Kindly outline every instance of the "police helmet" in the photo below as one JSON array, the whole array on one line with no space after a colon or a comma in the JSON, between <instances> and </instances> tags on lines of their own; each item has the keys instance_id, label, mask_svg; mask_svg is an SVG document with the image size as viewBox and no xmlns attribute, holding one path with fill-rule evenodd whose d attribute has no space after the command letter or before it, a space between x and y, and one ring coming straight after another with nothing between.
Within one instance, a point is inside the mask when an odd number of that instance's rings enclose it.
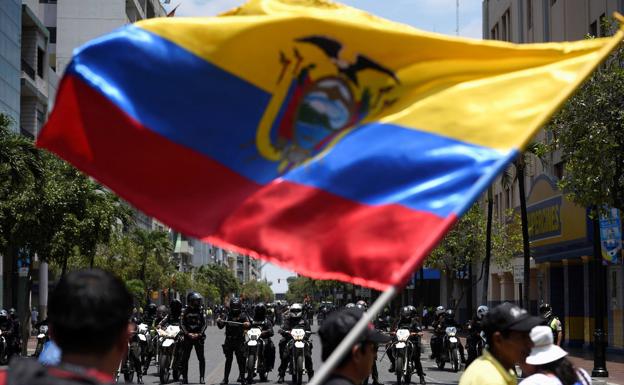
<instances>
[{"instance_id":1,"label":"police helmet","mask_svg":"<svg viewBox=\"0 0 624 385\"><path fill-rule=\"evenodd\" d=\"M454 318L455 313L453 309L448 309L446 312L446 316L449 320L450 319Z\"/></svg>"},{"instance_id":2,"label":"police helmet","mask_svg":"<svg viewBox=\"0 0 624 385\"><path fill-rule=\"evenodd\" d=\"M482 320L485 315L489 312L489 308L487 306L483 305L482 305L477 308L476 316L477 314L477 319Z\"/></svg>"},{"instance_id":3,"label":"police helmet","mask_svg":"<svg viewBox=\"0 0 624 385\"><path fill-rule=\"evenodd\" d=\"M236 316L236 315L240 314L240 313L242 309L242 304L239 298L238 298L235 297L230 300L229 309L232 314Z\"/></svg>"},{"instance_id":4,"label":"police helmet","mask_svg":"<svg viewBox=\"0 0 624 385\"><path fill-rule=\"evenodd\" d=\"M347 303L345 307L346 308L354 308L357 306L353 303Z\"/></svg>"},{"instance_id":5,"label":"police helmet","mask_svg":"<svg viewBox=\"0 0 624 385\"><path fill-rule=\"evenodd\" d=\"M170 314L175 317L176 316L180 317L179 316L181 313L182 307L182 303L180 300L176 299L175 299L170 302Z\"/></svg>"},{"instance_id":6,"label":"police helmet","mask_svg":"<svg viewBox=\"0 0 624 385\"><path fill-rule=\"evenodd\" d=\"M295 303L291 305L289 311L291 318L296 318L294 319L301 318L303 314L303 308L301 304L299 303Z\"/></svg>"},{"instance_id":7,"label":"police helmet","mask_svg":"<svg viewBox=\"0 0 624 385\"><path fill-rule=\"evenodd\" d=\"M409 306L405 306L401 309L401 313L399 314L402 316L400 317L405 319L413 317L412 316L412 311Z\"/></svg>"},{"instance_id":8,"label":"police helmet","mask_svg":"<svg viewBox=\"0 0 624 385\"><path fill-rule=\"evenodd\" d=\"M5 322L9 319L9 315L7 311L5 309L1 309L3 310L0 310L0 322Z\"/></svg>"},{"instance_id":9,"label":"police helmet","mask_svg":"<svg viewBox=\"0 0 624 385\"><path fill-rule=\"evenodd\" d=\"M439 316L445 313L446 309L445 310L444 306L441 305L437 307L435 312L436 316Z\"/></svg>"},{"instance_id":10,"label":"police helmet","mask_svg":"<svg viewBox=\"0 0 624 385\"><path fill-rule=\"evenodd\" d=\"M362 300L358 300L355 306L355 307L364 311L366 311L368 306L366 302Z\"/></svg>"},{"instance_id":11,"label":"police helmet","mask_svg":"<svg viewBox=\"0 0 624 385\"><path fill-rule=\"evenodd\" d=\"M187 295L187 303L190 308L195 309L199 309L201 306L203 298L202 297L199 293L195 292L192 292Z\"/></svg>"},{"instance_id":12,"label":"police helmet","mask_svg":"<svg viewBox=\"0 0 624 385\"><path fill-rule=\"evenodd\" d=\"M542 303L540 306L539 311L543 318L549 318L552 314L552 306L547 303Z\"/></svg>"},{"instance_id":13,"label":"police helmet","mask_svg":"<svg viewBox=\"0 0 624 385\"><path fill-rule=\"evenodd\" d=\"M146 311L148 315L155 315L157 310L157 305L153 303L149 303L146 308Z\"/></svg>"},{"instance_id":14,"label":"police helmet","mask_svg":"<svg viewBox=\"0 0 624 385\"><path fill-rule=\"evenodd\" d=\"M267 309L265 304L261 302L257 304L256 304L254 308L254 320L258 321L262 321L265 320Z\"/></svg>"}]
</instances>

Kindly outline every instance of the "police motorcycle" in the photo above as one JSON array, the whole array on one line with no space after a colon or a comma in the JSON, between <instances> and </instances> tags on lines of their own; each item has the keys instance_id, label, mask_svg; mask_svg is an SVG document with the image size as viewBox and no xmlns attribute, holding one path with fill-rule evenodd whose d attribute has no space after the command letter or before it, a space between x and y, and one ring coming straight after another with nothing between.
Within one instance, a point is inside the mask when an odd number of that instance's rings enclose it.
<instances>
[{"instance_id":1,"label":"police motorcycle","mask_svg":"<svg viewBox=\"0 0 624 385\"><path fill-rule=\"evenodd\" d=\"M393 350L395 361L396 384L399 385L406 384L410 384L412 376L415 371L414 365L411 358L414 350L419 348L418 342L415 344L409 337L415 336L419 337L417 333L411 333L409 329L405 328L396 329L396 332L390 333L396 337L389 348Z\"/></svg>"},{"instance_id":2,"label":"police motorcycle","mask_svg":"<svg viewBox=\"0 0 624 385\"><path fill-rule=\"evenodd\" d=\"M269 343L267 338L263 338L261 328L253 326L248 330L246 332L246 351L247 357L246 361L247 379L251 380L258 374L260 378L260 381L265 382L268 378L268 373L270 368L265 367L266 365L266 352L265 350ZM261 358L264 358L264 363Z\"/></svg>"},{"instance_id":3,"label":"police motorcycle","mask_svg":"<svg viewBox=\"0 0 624 385\"><path fill-rule=\"evenodd\" d=\"M181 350L178 348L181 336L180 332L181 330L179 325L169 325L164 329L157 329L158 337L158 370L161 385L169 382L172 373L174 381L178 380L180 375L179 370L179 365Z\"/></svg>"},{"instance_id":4,"label":"police motorcycle","mask_svg":"<svg viewBox=\"0 0 624 385\"><path fill-rule=\"evenodd\" d=\"M457 335L457 328L454 326L446 327L445 332L442 343L442 348L439 355L436 358L436 364L439 369L444 369L446 363L449 362L453 372L457 372L460 368L460 364L459 349L458 345L459 341Z\"/></svg>"},{"instance_id":5,"label":"police motorcycle","mask_svg":"<svg viewBox=\"0 0 624 385\"><path fill-rule=\"evenodd\" d=\"M133 362L138 362L139 369L140 367L142 347L141 346L142 342L138 328L131 335L128 344L128 349L125 357L121 362L115 377L115 382L118 382L121 375L123 374L124 381L127 383L133 382L136 369ZM142 383L141 377L141 373L137 373L137 377L139 378L139 383Z\"/></svg>"},{"instance_id":6,"label":"police motorcycle","mask_svg":"<svg viewBox=\"0 0 624 385\"><path fill-rule=\"evenodd\" d=\"M38 327L37 342L35 350L33 356L34 357L38 358L42 351L44 346L49 340L48 332L48 328L47 324L44 324Z\"/></svg>"},{"instance_id":7,"label":"police motorcycle","mask_svg":"<svg viewBox=\"0 0 624 385\"><path fill-rule=\"evenodd\" d=\"M293 338L287 343L287 348L290 353L290 360L289 367L292 378L292 385L301 385L303 376L306 372L305 367L305 353L310 343L306 337L312 334L312 333L301 328L293 328L288 333Z\"/></svg>"},{"instance_id":8,"label":"police motorcycle","mask_svg":"<svg viewBox=\"0 0 624 385\"><path fill-rule=\"evenodd\" d=\"M467 330L469 335L466 341L466 348L468 357L466 361L466 368L478 357L481 356L486 344L485 334L481 329L481 323L484 317L488 313L489 309L485 304L478 307L476 314L476 318L470 321L467 326Z\"/></svg>"}]
</instances>

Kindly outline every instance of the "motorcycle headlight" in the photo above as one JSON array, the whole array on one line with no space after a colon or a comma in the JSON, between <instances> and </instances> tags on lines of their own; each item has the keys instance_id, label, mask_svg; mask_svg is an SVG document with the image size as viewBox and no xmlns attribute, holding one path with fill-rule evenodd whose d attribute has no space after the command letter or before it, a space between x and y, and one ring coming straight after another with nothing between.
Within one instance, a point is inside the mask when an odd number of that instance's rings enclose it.
<instances>
[{"instance_id":1,"label":"motorcycle headlight","mask_svg":"<svg viewBox=\"0 0 624 385\"><path fill-rule=\"evenodd\" d=\"M303 339L305 336L305 330L303 329L292 329L291 332L291 334L294 340L298 341L303 340Z\"/></svg>"},{"instance_id":2,"label":"motorcycle headlight","mask_svg":"<svg viewBox=\"0 0 624 385\"><path fill-rule=\"evenodd\" d=\"M407 341L410 335L410 331L407 329L398 329L396 333L397 339L398 341L403 342Z\"/></svg>"},{"instance_id":3,"label":"motorcycle headlight","mask_svg":"<svg viewBox=\"0 0 624 385\"><path fill-rule=\"evenodd\" d=\"M458 330L454 327L447 327L446 330L446 334L450 336L455 336L457 331Z\"/></svg>"},{"instance_id":4,"label":"motorcycle headlight","mask_svg":"<svg viewBox=\"0 0 624 385\"><path fill-rule=\"evenodd\" d=\"M247 334L250 339L255 340L259 339L259 338L261 334L261 329L257 328L251 328L251 329L247 331Z\"/></svg>"}]
</instances>

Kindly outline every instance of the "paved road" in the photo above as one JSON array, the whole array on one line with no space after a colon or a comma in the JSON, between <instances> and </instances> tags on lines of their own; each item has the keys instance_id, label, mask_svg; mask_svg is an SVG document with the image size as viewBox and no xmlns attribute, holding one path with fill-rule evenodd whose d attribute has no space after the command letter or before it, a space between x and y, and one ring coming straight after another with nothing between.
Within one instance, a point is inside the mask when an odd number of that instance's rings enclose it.
<instances>
[{"instance_id":1,"label":"paved road","mask_svg":"<svg viewBox=\"0 0 624 385\"><path fill-rule=\"evenodd\" d=\"M206 361L206 384L214 385L218 385L223 378L223 373L225 360L221 349L221 345L224 340L224 330L220 330L215 326L209 326L206 333L205 351ZM426 376L426 380L428 384L457 384L460 376L462 372L457 373L453 373L449 371L440 371L435 367L435 363L428 359L430 352L428 346L425 346L425 352L422 356L422 361ZM378 365L380 376L380 381L388 385L394 384L395 380L394 374L387 372L390 364L386 355L382 361L378 361ZM198 362L193 352L189 365L189 383L198 383L199 379ZM317 335L313 335L313 355L314 367L317 368L321 365L320 352L320 342ZM156 368L153 364L144 379L145 384L158 384L159 380L156 372ZM276 384L277 378L277 367L279 364L279 357L277 357L274 371L269 374L269 380L267 385L271 385ZM236 384L235 381L238 376L238 368L234 359L233 367L229 377L232 385ZM276 334L274 341L276 348L280 337ZM379 349L378 359L383 355L383 348ZM412 379L418 381L417 375ZM313 327L314 332L317 327ZM276 326L275 331L279 330ZM288 384L288 375L286 379Z\"/></svg>"}]
</instances>

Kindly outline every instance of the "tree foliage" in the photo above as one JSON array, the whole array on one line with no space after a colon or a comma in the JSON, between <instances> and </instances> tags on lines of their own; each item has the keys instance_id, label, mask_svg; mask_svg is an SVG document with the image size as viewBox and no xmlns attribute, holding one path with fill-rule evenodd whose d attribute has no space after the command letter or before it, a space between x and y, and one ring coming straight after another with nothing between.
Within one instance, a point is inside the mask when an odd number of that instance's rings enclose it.
<instances>
[{"instance_id":1,"label":"tree foliage","mask_svg":"<svg viewBox=\"0 0 624 385\"><path fill-rule=\"evenodd\" d=\"M226 267L221 265L214 264L210 265L205 265L200 267L196 274L196 281L203 285L210 284L214 286L218 291L221 302L224 302L226 297L239 292L240 288L239 282L232 272Z\"/></svg>"},{"instance_id":2,"label":"tree foliage","mask_svg":"<svg viewBox=\"0 0 624 385\"><path fill-rule=\"evenodd\" d=\"M272 302L274 298L273 292L270 286L267 282L263 281L255 280L251 280L242 285L241 290L241 295L244 299L249 300L253 302Z\"/></svg>"},{"instance_id":3,"label":"tree foliage","mask_svg":"<svg viewBox=\"0 0 624 385\"><path fill-rule=\"evenodd\" d=\"M585 207L600 207L609 206L624 210L624 72L622 65L624 61L624 49L620 45L603 66L593 73L548 125L547 130L552 134L553 140L551 144L553 150L561 149L562 160L565 162L563 178L559 181L559 186L573 202Z\"/></svg>"}]
</instances>

